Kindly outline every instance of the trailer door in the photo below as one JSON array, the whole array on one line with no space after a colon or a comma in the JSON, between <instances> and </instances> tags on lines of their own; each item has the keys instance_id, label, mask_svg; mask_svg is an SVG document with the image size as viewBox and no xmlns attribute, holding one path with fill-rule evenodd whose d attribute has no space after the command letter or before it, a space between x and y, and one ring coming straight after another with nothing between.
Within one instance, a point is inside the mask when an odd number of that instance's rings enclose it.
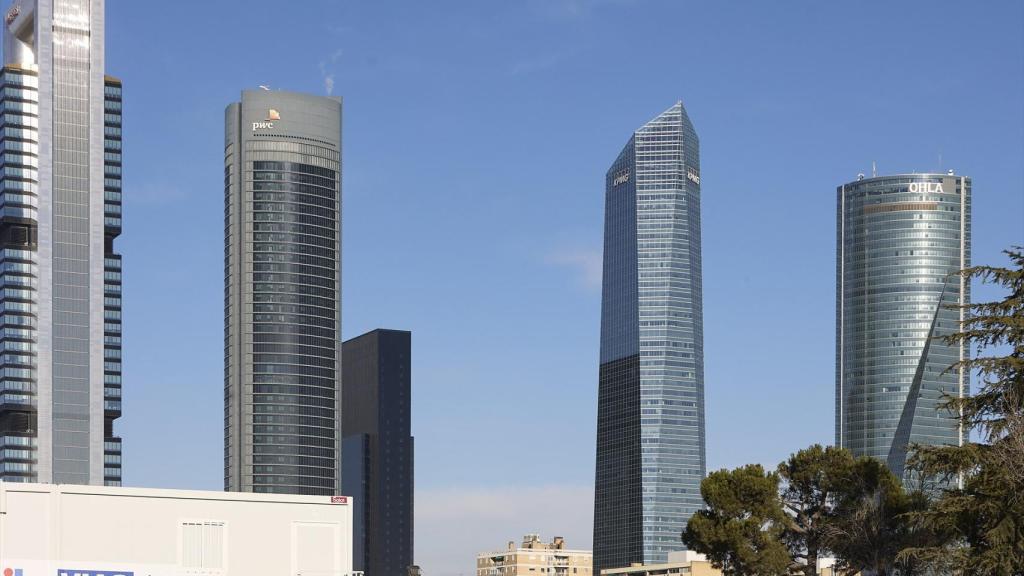
<instances>
[{"instance_id":1,"label":"trailer door","mask_svg":"<svg viewBox=\"0 0 1024 576\"><path fill-rule=\"evenodd\" d=\"M292 522L292 564L294 576L342 576L341 558L342 532L340 523L328 522Z\"/></svg>"}]
</instances>

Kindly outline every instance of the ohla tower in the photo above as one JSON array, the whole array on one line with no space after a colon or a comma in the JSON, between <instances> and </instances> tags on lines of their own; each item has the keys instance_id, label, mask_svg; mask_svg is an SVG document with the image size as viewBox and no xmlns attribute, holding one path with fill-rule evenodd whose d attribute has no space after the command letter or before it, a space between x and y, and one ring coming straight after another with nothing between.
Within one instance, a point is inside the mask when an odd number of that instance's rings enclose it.
<instances>
[{"instance_id":1,"label":"ohla tower","mask_svg":"<svg viewBox=\"0 0 1024 576\"><path fill-rule=\"evenodd\" d=\"M966 312L962 306L970 302L969 283L957 272L970 266L971 179L951 172L944 174L909 174L864 178L837 187L837 294L836 443L859 456L871 456L885 461L894 473L907 479L907 449L913 445L957 445L963 442L965 433L956 414L941 407L948 397L961 397L968 393L968 373L948 368L968 355L967 346L946 343L942 338L958 330Z\"/></svg>"}]
</instances>

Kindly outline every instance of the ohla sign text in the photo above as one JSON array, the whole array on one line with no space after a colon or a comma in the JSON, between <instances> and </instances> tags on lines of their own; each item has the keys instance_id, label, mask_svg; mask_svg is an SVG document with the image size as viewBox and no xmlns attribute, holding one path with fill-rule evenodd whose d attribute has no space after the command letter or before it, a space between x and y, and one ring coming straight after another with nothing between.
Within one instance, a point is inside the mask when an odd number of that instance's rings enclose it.
<instances>
[{"instance_id":1,"label":"ohla sign text","mask_svg":"<svg viewBox=\"0 0 1024 576\"><path fill-rule=\"evenodd\" d=\"M942 183L925 183L913 182L909 184L908 192L913 193L944 193Z\"/></svg>"}]
</instances>

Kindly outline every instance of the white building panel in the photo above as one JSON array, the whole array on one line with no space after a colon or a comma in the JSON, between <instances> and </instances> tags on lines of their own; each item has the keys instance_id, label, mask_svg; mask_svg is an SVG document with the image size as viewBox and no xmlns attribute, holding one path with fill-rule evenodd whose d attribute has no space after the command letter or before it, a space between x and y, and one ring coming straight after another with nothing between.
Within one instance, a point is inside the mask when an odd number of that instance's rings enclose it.
<instances>
[{"instance_id":1,"label":"white building panel","mask_svg":"<svg viewBox=\"0 0 1024 576\"><path fill-rule=\"evenodd\" d=\"M302 576L350 576L352 572L352 500L336 496L305 496L11 483L0 482L0 575L9 576L248 576L264 574Z\"/></svg>"}]
</instances>

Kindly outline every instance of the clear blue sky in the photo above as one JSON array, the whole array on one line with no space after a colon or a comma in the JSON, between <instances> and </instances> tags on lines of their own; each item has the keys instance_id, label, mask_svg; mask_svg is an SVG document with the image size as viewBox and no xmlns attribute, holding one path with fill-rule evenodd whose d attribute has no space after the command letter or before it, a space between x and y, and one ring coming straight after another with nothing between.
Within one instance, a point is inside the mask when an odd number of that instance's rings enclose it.
<instances>
[{"instance_id":1,"label":"clear blue sky","mask_svg":"<svg viewBox=\"0 0 1024 576\"><path fill-rule=\"evenodd\" d=\"M589 547L594 464L604 172L634 129L681 98L701 137L708 460L711 470L756 461L773 465L797 448L832 441L834 380L835 187L878 164L879 173L955 169L974 178L974 261L998 264L1001 249L1024 240L1024 3L1016 2L696 2L586 0L375 2L223 0L217 2L110 0L107 4L107 72L125 80L125 229L118 243L125 256L125 414L118 427L126 442L125 480L130 485L221 489L222 479L223 110L243 89L260 85L323 94L329 83L344 100L344 337L381 327L413 330L418 558L430 576L472 572L474 554L531 531L567 536L570 545Z\"/></svg>"}]
</instances>

